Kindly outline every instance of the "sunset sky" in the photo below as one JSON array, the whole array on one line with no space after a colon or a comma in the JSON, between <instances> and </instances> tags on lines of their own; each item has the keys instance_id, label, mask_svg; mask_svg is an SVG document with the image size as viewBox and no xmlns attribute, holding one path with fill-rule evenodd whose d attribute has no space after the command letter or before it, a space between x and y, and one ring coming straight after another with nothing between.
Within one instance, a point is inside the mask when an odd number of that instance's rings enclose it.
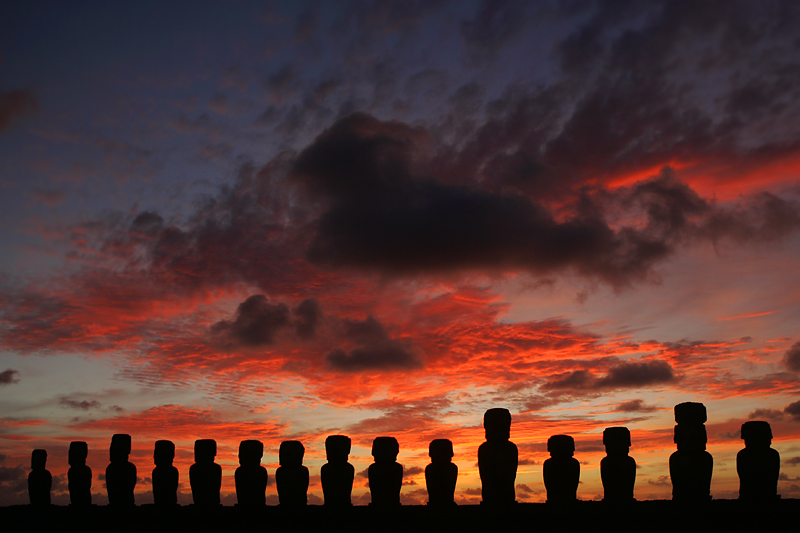
<instances>
[{"instance_id":1,"label":"sunset sky","mask_svg":"<svg viewBox=\"0 0 800 533\"><path fill-rule=\"evenodd\" d=\"M182 504L191 502L188 474L194 439L216 438L223 472L223 504L232 505L238 442L249 438L264 442L268 503L277 504L274 476L281 440L302 440L311 477L309 503L322 503L319 475L326 435L345 434L353 438L354 503L369 503L365 474L375 436L396 436L405 470L403 503L427 502L423 472L431 439L451 438L459 471L456 500L463 504L480 502L477 454L485 409L504 406L512 412L511 440L520 448L517 501L545 501L542 467L549 435L572 434L581 468L580 500L601 499L602 429L626 425L632 433L637 499L669 499L674 405L688 400L706 403L714 498L737 498L736 452L743 447L738 428L747 420L769 420L782 461L779 494L800 498L800 16L798 1L500 1L399 0L334 2L3 2L0 8L0 506L26 502L31 449L46 448L55 504L65 504L68 442L87 440L95 504L107 502L103 479L112 433L131 433L138 476L136 503L151 503L152 445L160 438L176 442Z\"/></svg>"}]
</instances>

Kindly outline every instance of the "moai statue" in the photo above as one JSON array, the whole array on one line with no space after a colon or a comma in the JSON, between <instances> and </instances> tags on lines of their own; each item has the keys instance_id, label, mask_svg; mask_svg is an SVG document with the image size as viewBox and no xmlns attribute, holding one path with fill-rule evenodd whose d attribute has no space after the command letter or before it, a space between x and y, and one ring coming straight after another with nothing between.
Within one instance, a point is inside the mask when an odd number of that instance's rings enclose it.
<instances>
[{"instance_id":1,"label":"moai statue","mask_svg":"<svg viewBox=\"0 0 800 533\"><path fill-rule=\"evenodd\" d=\"M429 446L429 455L432 461L425 469L425 475L429 506L443 507L455 505L454 496L458 473L458 466L451 461L454 455L452 442L447 439L434 439Z\"/></svg>"},{"instance_id":2,"label":"moai statue","mask_svg":"<svg viewBox=\"0 0 800 533\"><path fill-rule=\"evenodd\" d=\"M71 442L69 450L68 459L70 467L68 471L68 487L70 495L70 505L83 506L91 504L91 489L92 471L86 464L88 453L88 446L86 442Z\"/></svg>"},{"instance_id":3,"label":"moai statue","mask_svg":"<svg viewBox=\"0 0 800 533\"><path fill-rule=\"evenodd\" d=\"M342 435L332 435L327 437L325 442L327 463L321 467L321 481L325 506L340 507L351 507L351 495L355 471L353 466L347 461L351 448L351 441L349 437Z\"/></svg>"},{"instance_id":4,"label":"moai statue","mask_svg":"<svg viewBox=\"0 0 800 533\"><path fill-rule=\"evenodd\" d=\"M52 475L46 468L47 452L43 449L36 449L32 451L31 460L31 471L28 477L28 492L31 505L47 505L51 503L51 498L50 494L52 483Z\"/></svg>"},{"instance_id":5,"label":"moai statue","mask_svg":"<svg viewBox=\"0 0 800 533\"><path fill-rule=\"evenodd\" d=\"M757 502L771 501L780 498L777 492L777 485L780 472L780 456L778 452L771 448L772 433L769 423L765 421L748 421L741 426L741 437L745 443L745 448L737 453L737 470L740 480L739 499Z\"/></svg>"},{"instance_id":6,"label":"moai statue","mask_svg":"<svg viewBox=\"0 0 800 533\"><path fill-rule=\"evenodd\" d=\"M547 447L551 457L543 463L543 476L547 494L547 503L563 504L578 501L576 496L580 475L580 463L573 457L575 449L574 439L567 435L556 435L548 438Z\"/></svg>"},{"instance_id":7,"label":"moai statue","mask_svg":"<svg viewBox=\"0 0 800 533\"><path fill-rule=\"evenodd\" d=\"M300 441L282 441L279 450L279 461L280 465L275 474L280 506L294 507L307 505L307 492L309 484L309 469L303 465L304 447Z\"/></svg>"},{"instance_id":8,"label":"moai statue","mask_svg":"<svg viewBox=\"0 0 800 533\"><path fill-rule=\"evenodd\" d=\"M172 466L175 454L175 447L174 443L168 440L160 440L155 443L153 459L156 466L152 472L152 480L154 503L160 506L172 506L177 505L177 491L179 479L179 473L176 467Z\"/></svg>"},{"instance_id":9,"label":"moai statue","mask_svg":"<svg viewBox=\"0 0 800 533\"><path fill-rule=\"evenodd\" d=\"M393 437L382 436L374 439L372 447L372 454L375 462L368 467L368 478L371 497L371 505L379 507L395 507L400 506L400 496L403 474L403 466L396 461L399 450L398 441Z\"/></svg>"},{"instance_id":10,"label":"moai statue","mask_svg":"<svg viewBox=\"0 0 800 533\"><path fill-rule=\"evenodd\" d=\"M674 430L674 440L678 450L671 455L669 461L670 475L673 487L673 500L677 501L695 503L711 501L710 486L713 469L713 458L706 450L707 437L705 425L707 415L705 406L701 403L687 402L675 406L675 419L677 423Z\"/></svg>"},{"instance_id":11,"label":"moai statue","mask_svg":"<svg viewBox=\"0 0 800 533\"><path fill-rule=\"evenodd\" d=\"M263 443L256 440L245 440L240 443L238 458L240 465L235 472L235 484L238 504L244 506L266 506L266 498L265 493L268 481L268 471L260 464L263 456Z\"/></svg>"},{"instance_id":12,"label":"moai statue","mask_svg":"<svg viewBox=\"0 0 800 533\"><path fill-rule=\"evenodd\" d=\"M201 439L195 441L194 451L195 463L190 467L189 476L194 504L203 507L212 507L220 505L220 494L222 471L221 466L214 462L216 454L216 441L212 439Z\"/></svg>"},{"instance_id":13,"label":"moai statue","mask_svg":"<svg viewBox=\"0 0 800 533\"><path fill-rule=\"evenodd\" d=\"M634 486L636 474L636 464L634 459L628 455L631 444L630 431L625 427L611 427L605 429L603 433L603 442L607 456L601 460L601 477L604 489L604 501L619 503L630 502L634 501Z\"/></svg>"},{"instance_id":14,"label":"moai statue","mask_svg":"<svg viewBox=\"0 0 800 533\"><path fill-rule=\"evenodd\" d=\"M509 440L510 436L511 414L506 408L494 408L486 411L484 418L484 423L486 442L480 445L478 452L478 464L482 487L482 504L495 505L515 504L515 481L518 463L518 450L515 444Z\"/></svg>"},{"instance_id":15,"label":"moai statue","mask_svg":"<svg viewBox=\"0 0 800 533\"><path fill-rule=\"evenodd\" d=\"M112 439L109 451L110 461L105 473L109 506L134 506L134 489L137 477L136 467L128 461L131 450L131 436L126 434L114 434Z\"/></svg>"}]
</instances>

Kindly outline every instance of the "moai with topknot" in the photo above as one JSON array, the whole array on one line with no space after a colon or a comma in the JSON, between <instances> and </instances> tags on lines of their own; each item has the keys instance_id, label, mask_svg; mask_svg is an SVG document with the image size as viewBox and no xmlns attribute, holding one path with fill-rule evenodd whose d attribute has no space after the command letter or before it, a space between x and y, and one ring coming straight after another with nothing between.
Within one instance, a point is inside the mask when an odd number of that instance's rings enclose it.
<instances>
[{"instance_id":1,"label":"moai with topknot","mask_svg":"<svg viewBox=\"0 0 800 533\"><path fill-rule=\"evenodd\" d=\"M327 437L325 443L327 462L321 469L321 481L325 506L340 507L351 507L351 495L355 472L354 467L347 461L351 448L351 439L343 435L332 435Z\"/></svg>"},{"instance_id":2,"label":"moai with topknot","mask_svg":"<svg viewBox=\"0 0 800 533\"><path fill-rule=\"evenodd\" d=\"M215 439L201 439L195 441L194 450L195 462L190 468L189 475L194 505L202 507L214 507L220 505L220 494L222 471L221 466L214 462L217 449Z\"/></svg>"},{"instance_id":3,"label":"moai with topknot","mask_svg":"<svg viewBox=\"0 0 800 533\"><path fill-rule=\"evenodd\" d=\"M109 451L110 461L105 473L109 506L134 506L134 492L137 476L136 466L128 461L131 450L131 436L126 434L114 434L112 438Z\"/></svg>"},{"instance_id":4,"label":"moai with topknot","mask_svg":"<svg viewBox=\"0 0 800 533\"><path fill-rule=\"evenodd\" d=\"M52 475L46 468L47 452L43 449L34 449L31 455L31 471L28 477L28 490L30 503L33 505L47 505L51 503L51 497L50 493L52 485Z\"/></svg>"},{"instance_id":5,"label":"moai with topknot","mask_svg":"<svg viewBox=\"0 0 800 533\"><path fill-rule=\"evenodd\" d=\"M298 441L283 441L279 449L279 461L280 465L275 474L280 506L294 507L307 505L307 492L309 484L309 469L302 464L305 450L303 444Z\"/></svg>"},{"instance_id":6,"label":"moai with topknot","mask_svg":"<svg viewBox=\"0 0 800 533\"><path fill-rule=\"evenodd\" d=\"M425 477L428 496L428 505L434 507L444 507L456 505L454 499L454 494L457 482L458 466L451 461L454 455L452 442L447 439L434 439L429 446L429 455L432 461L425 469Z\"/></svg>"},{"instance_id":7,"label":"moai with topknot","mask_svg":"<svg viewBox=\"0 0 800 533\"><path fill-rule=\"evenodd\" d=\"M265 493L268 481L268 471L260 464L263 456L263 443L256 440L245 440L240 443L238 458L240 465L235 472L235 483L238 505L254 507L267 505Z\"/></svg>"},{"instance_id":8,"label":"moai with topknot","mask_svg":"<svg viewBox=\"0 0 800 533\"><path fill-rule=\"evenodd\" d=\"M603 442L607 455L601 461L601 478L604 489L604 501L619 503L634 502L634 488L636 473L636 464L634 459L629 456L631 441L630 431L625 427L611 427L605 429L603 433Z\"/></svg>"},{"instance_id":9,"label":"moai with topknot","mask_svg":"<svg viewBox=\"0 0 800 533\"><path fill-rule=\"evenodd\" d=\"M675 419L677 424L674 430L674 441L677 446L677 451L670 456L669 463L670 475L673 487L673 500L682 502L695 503L705 502L711 500L710 487L713 469L713 458L706 450L707 437L705 425L707 418L706 408L702 403L686 402L675 406Z\"/></svg>"},{"instance_id":10,"label":"moai with topknot","mask_svg":"<svg viewBox=\"0 0 800 533\"><path fill-rule=\"evenodd\" d=\"M179 480L179 473L177 469L173 464L175 453L175 447L174 443L168 440L159 440L155 443L153 459L156 466L152 472L152 480L154 503L160 506L172 506L177 505L177 491Z\"/></svg>"},{"instance_id":11,"label":"moai with topknot","mask_svg":"<svg viewBox=\"0 0 800 533\"><path fill-rule=\"evenodd\" d=\"M775 500L780 497L777 493L777 485L780 472L780 456L778 452L771 448L772 432L769 423L765 421L748 421L741 426L741 437L745 443L745 448L738 452L736 461L738 474L740 479L739 499L755 502L763 502Z\"/></svg>"},{"instance_id":12,"label":"moai with topknot","mask_svg":"<svg viewBox=\"0 0 800 533\"><path fill-rule=\"evenodd\" d=\"M510 440L511 413L505 408L494 408L486 411L484 418L484 425L486 442L480 445L478 452L478 460L479 472L482 485L482 504L493 505L503 505L515 503L515 482L518 463L518 447Z\"/></svg>"},{"instance_id":13,"label":"moai with topknot","mask_svg":"<svg viewBox=\"0 0 800 533\"><path fill-rule=\"evenodd\" d=\"M562 504L575 502L577 498L576 494L580 478L580 463L573 457L575 449L574 439L567 435L555 435L548 438L547 447L550 457L543 463L543 476L547 494L547 503Z\"/></svg>"},{"instance_id":14,"label":"moai with topknot","mask_svg":"<svg viewBox=\"0 0 800 533\"><path fill-rule=\"evenodd\" d=\"M68 460L70 467L67 474L71 505L83 506L91 504L91 489L92 471L86 464L88 453L88 446L86 442L71 442L68 454Z\"/></svg>"},{"instance_id":15,"label":"moai with topknot","mask_svg":"<svg viewBox=\"0 0 800 533\"><path fill-rule=\"evenodd\" d=\"M372 455L375 462L368 467L368 477L371 496L371 505L379 507L395 507L400 506L400 494L402 486L403 466L396 461L399 453L399 443L394 437L381 436L374 439L372 447Z\"/></svg>"}]
</instances>

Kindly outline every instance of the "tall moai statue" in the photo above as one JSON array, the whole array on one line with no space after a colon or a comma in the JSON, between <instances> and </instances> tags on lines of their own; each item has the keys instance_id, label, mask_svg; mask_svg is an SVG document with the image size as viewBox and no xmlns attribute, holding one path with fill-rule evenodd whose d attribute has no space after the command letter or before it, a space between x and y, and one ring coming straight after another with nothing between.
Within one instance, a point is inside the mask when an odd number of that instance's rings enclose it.
<instances>
[{"instance_id":1,"label":"tall moai statue","mask_svg":"<svg viewBox=\"0 0 800 533\"><path fill-rule=\"evenodd\" d=\"M755 502L763 502L775 500L781 497L777 493L777 485L780 472L780 456L778 452L771 448L772 432L769 423L765 421L748 421L741 426L741 437L745 443L745 448L738 452L736 460L737 470L740 480L739 499Z\"/></svg>"},{"instance_id":2,"label":"tall moai statue","mask_svg":"<svg viewBox=\"0 0 800 533\"><path fill-rule=\"evenodd\" d=\"M47 452L43 449L33 449L31 456L31 471L28 477L28 490L30 503L33 505L47 505L51 503L51 497L50 493L52 485L52 475L46 468Z\"/></svg>"},{"instance_id":3,"label":"tall moai statue","mask_svg":"<svg viewBox=\"0 0 800 533\"><path fill-rule=\"evenodd\" d=\"M577 501L577 490L580 479L580 463L573 457L575 449L574 439L568 435L555 435L548 438L547 447L551 457L543 463L543 476L547 494L547 503L561 504L570 503Z\"/></svg>"},{"instance_id":4,"label":"tall moai statue","mask_svg":"<svg viewBox=\"0 0 800 533\"><path fill-rule=\"evenodd\" d=\"M190 468L189 475L194 505L204 507L220 506L220 494L222 471L221 466L214 462L217 449L215 439L201 439L195 441L194 450L195 462Z\"/></svg>"},{"instance_id":5,"label":"tall moai statue","mask_svg":"<svg viewBox=\"0 0 800 533\"><path fill-rule=\"evenodd\" d=\"M603 430L603 442L607 455L601 461L601 478L604 489L604 501L618 503L625 503L634 501L634 488L636 473L636 464L634 459L629 456L631 441L630 431L625 427L610 427Z\"/></svg>"},{"instance_id":6,"label":"tall moai statue","mask_svg":"<svg viewBox=\"0 0 800 533\"><path fill-rule=\"evenodd\" d=\"M370 505L378 507L395 507L400 506L400 494L402 486L403 466L396 461L399 453L399 442L393 437L382 436L374 438L372 448L372 455L375 462L368 467L368 478L371 497Z\"/></svg>"},{"instance_id":7,"label":"tall moai statue","mask_svg":"<svg viewBox=\"0 0 800 533\"><path fill-rule=\"evenodd\" d=\"M354 467L347 461L351 448L351 439L343 435L332 435L327 437L325 443L327 462L321 469L321 481L325 506L338 507L348 507L352 505L351 496L355 472Z\"/></svg>"},{"instance_id":8,"label":"tall moai statue","mask_svg":"<svg viewBox=\"0 0 800 533\"><path fill-rule=\"evenodd\" d=\"M478 462L480 477L482 485L482 504L495 505L515 504L515 482L518 463L518 447L510 440L511 413L505 408L494 408L486 411L484 418L484 425L486 442L480 445L478 452Z\"/></svg>"},{"instance_id":9,"label":"tall moai statue","mask_svg":"<svg viewBox=\"0 0 800 533\"><path fill-rule=\"evenodd\" d=\"M152 472L152 482L154 501L155 504L161 506L172 506L177 505L177 492L179 480L179 473L177 469L173 464L175 453L175 447L174 443L168 440L159 440L155 442L153 459L156 466Z\"/></svg>"},{"instance_id":10,"label":"tall moai statue","mask_svg":"<svg viewBox=\"0 0 800 533\"><path fill-rule=\"evenodd\" d=\"M109 506L134 506L134 492L137 476L136 466L128 461L131 450L131 436L126 434L113 434L109 450L110 462L105 472Z\"/></svg>"},{"instance_id":11,"label":"tall moai statue","mask_svg":"<svg viewBox=\"0 0 800 533\"><path fill-rule=\"evenodd\" d=\"M676 405L674 410L676 423L674 430L674 441L677 446L677 451L670 456L669 463L670 475L673 487L673 500L677 501L693 503L705 502L711 500L710 487L713 469L713 458L706 450L707 437L705 425L707 418L706 407L701 403L687 402Z\"/></svg>"},{"instance_id":12,"label":"tall moai statue","mask_svg":"<svg viewBox=\"0 0 800 533\"><path fill-rule=\"evenodd\" d=\"M235 472L235 483L238 505L253 507L266 505L266 498L265 493L268 481L268 471L260 464L263 456L263 443L257 440L245 440L240 443L238 458L240 465Z\"/></svg>"},{"instance_id":13,"label":"tall moai statue","mask_svg":"<svg viewBox=\"0 0 800 533\"><path fill-rule=\"evenodd\" d=\"M428 505L432 507L444 507L456 505L454 497L458 474L458 466L451 461L454 455L452 442L447 439L434 439L429 446L429 455L432 461L425 469L425 477L428 496Z\"/></svg>"},{"instance_id":14,"label":"tall moai statue","mask_svg":"<svg viewBox=\"0 0 800 533\"><path fill-rule=\"evenodd\" d=\"M71 442L68 454L68 460L70 467L67 474L71 505L81 506L90 505L92 497L91 492L92 471L86 464L88 453L88 446L86 442L75 441L77 442Z\"/></svg>"},{"instance_id":15,"label":"tall moai statue","mask_svg":"<svg viewBox=\"0 0 800 533\"><path fill-rule=\"evenodd\" d=\"M280 506L294 507L307 505L307 494L309 483L309 469L303 465L304 447L300 441L282 441L279 450L279 461L280 465L275 474Z\"/></svg>"}]
</instances>

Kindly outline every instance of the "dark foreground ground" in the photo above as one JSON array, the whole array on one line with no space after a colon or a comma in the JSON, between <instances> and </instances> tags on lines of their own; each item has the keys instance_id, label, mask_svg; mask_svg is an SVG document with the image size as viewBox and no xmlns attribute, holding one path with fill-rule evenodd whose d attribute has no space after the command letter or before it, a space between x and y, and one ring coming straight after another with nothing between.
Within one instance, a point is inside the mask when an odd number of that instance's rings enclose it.
<instances>
[{"instance_id":1,"label":"dark foreground ground","mask_svg":"<svg viewBox=\"0 0 800 533\"><path fill-rule=\"evenodd\" d=\"M237 506L207 510L186 506L165 510L149 505L120 510L104 506L93 506L89 508L13 506L0 508L0 531L45 531L55 533L66 531L137 531L143 533L158 531L190 532L267 531L345 531L362 532L404 531L415 533L419 531L552 532L577 531L594 532L615 531L667 531L678 533L689 531L723 532L738 531L768 532L773 531L800 532L800 500L788 499L768 504L745 505L735 500L716 500L699 507L685 507L666 500L636 502L626 506L610 506L601 502L579 502L567 507L556 507L546 504L519 504L503 509L493 509L482 506L460 506L445 510L437 510L424 506L405 506L395 509L381 510L370 507L354 507L345 511L334 512L321 506L310 506L295 511L273 506L248 510Z\"/></svg>"}]
</instances>

